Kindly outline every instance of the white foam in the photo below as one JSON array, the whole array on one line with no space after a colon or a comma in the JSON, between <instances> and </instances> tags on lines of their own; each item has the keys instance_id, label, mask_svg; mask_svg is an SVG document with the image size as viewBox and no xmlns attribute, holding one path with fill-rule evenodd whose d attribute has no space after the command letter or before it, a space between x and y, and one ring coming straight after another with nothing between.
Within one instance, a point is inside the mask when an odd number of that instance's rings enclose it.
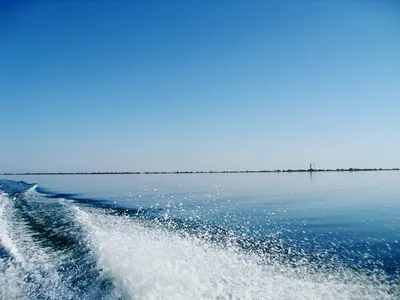
<instances>
[{"instance_id":1,"label":"white foam","mask_svg":"<svg viewBox=\"0 0 400 300\"><path fill-rule=\"evenodd\" d=\"M13 200L8 195L4 193L0 195L0 242L10 254L11 258L0 260L0 299L33 299L38 297L42 297L50 299L56 299L63 295L68 298L68 291L64 285L57 271L57 262L61 258L60 253L50 253L35 242L31 233L23 221L13 218Z\"/></svg>"},{"instance_id":2,"label":"white foam","mask_svg":"<svg viewBox=\"0 0 400 300\"><path fill-rule=\"evenodd\" d=\"M26 192L30 192L35 191L38 186L38 184L34 184L33 186L29 188Z\"/></svg>"},{"instance_id":3,"label":"white foam","mask_svg":"<svg viewBox=\"0 0 400 300\"><path fill-rule=\"evenodd\" d=\"M7 206L9 205L8 200L9 200L7 194L1 192L0 197L0 242L4 247L13 257L17 262L23 263L24 261L23 257L20 254L16 246L8 234L7 213Z\"/></svg>"},{"instance_id":4,"label":"white foam","mask_svg":"<svg viewBox=\"0 0 400 300\"><path fill-rule=\"evenodd\" d=\"M324 272L307 265L302 268L295 268L272 261L267 264L259 255L243 253L234 247L225 247L191 236L169 231L161 226L138 220L105 214L96 209L81 207L75 207L78 221L86 228L89 241L98 257L98 262L104 270L112 275L118 288L134 299L200 299L326 299L396 299L387 293L387 287L378 284L367 278L352 272Z\"/></svg>"}]
</instances>

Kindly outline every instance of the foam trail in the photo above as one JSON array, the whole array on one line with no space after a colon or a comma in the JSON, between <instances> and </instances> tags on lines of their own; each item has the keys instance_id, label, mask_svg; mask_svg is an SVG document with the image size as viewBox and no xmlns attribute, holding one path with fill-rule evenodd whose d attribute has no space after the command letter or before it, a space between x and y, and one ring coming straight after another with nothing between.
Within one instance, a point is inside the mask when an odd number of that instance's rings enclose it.
<instances>
[{"instance_id":1,"label":"foam trail","mask_svg":"<svg viewBox=\"0 0 400 300\"><path fill-rule=\"evenodd\" d=\"M3 246L8 252L16 261L21 263L24 261L17 248L13 242L8 234L8 227L6 222L7 218L6 214L7 214L8 199L6 194L1 192L0 193L0 242Z\"/></svg>"},{"instance_id":2,"label":"foam trail","mask_svg":"<svg viewBox=\"0 0 400 300\"><path fill-rule=\"evenodd\" d=\"M113 298L112 283L106 278L102 277L96 266L95 260L91 252L83 242L82 230L74 224L74 212L69 204L63 203L62 199L48 199L31 188L24 192L11 197L4 193L0 195L0 243L8 255L0 258L0 299L75 299L84 297L86 299L106 299Z\"/></svg>"},{"instance_id":3,"label":"foam trail","mask_svg":"<svg viewBox=\"0 0 400 300\"><path fill-rule=\"evenodd\" d=\"M27 193L35 191L38 186L38 184L34 184L33 186L28 189L25 193Z\"/></svg>"},{"instance_id":4,"label":"foam trail","mask_svg":"<svg viewBox=\"0 0 400 300\"><path fill-rule=\"evenodd\" d=\"M75 207L77 219L86 229L90 244L97 253L99 263L105 271L111 274L118 289L127 293L130 298L147 300L160 299L267 299L328 299L332 300L363 299L396 299L394 295L388 292L388 287L372 279L351 271L320 271L311 264L296 268L273 260L268 262L267 258L254 253L245 253L232 246L223 246L202 239L168 230L152 222L109 215L97 209L85 207Z\"/></svg>"},{"instance_id":5,"label":"foam trail","mask_svg":"<svg viewBox=\"0 0 400 300\"><path fill-rule=\"evenodd\" d=\"M10 254L10 258L2 261L1 266L0 284L2 287L0 294L0 299L20 299L45 298L56 298L61 294L68 296L68 292L63 285L57 272L55 265L55 260L56 256L51 255L37 244L32 238L32 236L24 223L16 219L13 219L13 202L17 199L10 199L5 193L0 196L0 211L1 215L0 228L0 241Z\"/></svg>"}]
</instances>

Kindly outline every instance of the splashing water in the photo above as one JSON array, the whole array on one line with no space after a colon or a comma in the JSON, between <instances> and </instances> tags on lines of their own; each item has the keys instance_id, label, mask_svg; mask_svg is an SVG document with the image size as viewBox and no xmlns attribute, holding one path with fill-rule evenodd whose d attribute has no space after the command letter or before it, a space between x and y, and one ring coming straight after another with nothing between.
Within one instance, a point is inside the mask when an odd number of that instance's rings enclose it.
<instances>
[{"instance_id":1,"label":"splashing water","mask_svg":"<svg viewBox=\"0 0 400 300\"><path fill-rule=\"evenodd\" d=\"M269 260L268 256L262 257L256 254L246 253L233 246L224 247L193 236L174 233L156 224L148 225L141 221L128 218L119 218L98 212L94 213L92 209L82 209L76 207L78 219L87 230L90 241L98 256L99 264L118 281L122 289L139 299L393 299L387 292L386 287L371 279L350 271L318 272L313 265L307 265L300 268L295 268Z\"/></svg>"},{"instance_id":2,"label":"splashing water","mask_svg":"<svg viewBox=\"0 0 400 300\"><path fill-rule=\"evenodd\" d=\"M171 211L160 209L140 209L111 207L78 200L68 200L52 195L38 193L32 185L16 191L3 186L4 191L0 194L0 290L0 299L220 299L385 299L399 299L399 280L395 277L389 281L382 270L367 270L352 268L338 262L329 266L328 259L285 248L282 244L245 237L239 232L216 226L203 219L195 221L189 217L183 220L172 217Z\"/></svg>"}]
</instances>

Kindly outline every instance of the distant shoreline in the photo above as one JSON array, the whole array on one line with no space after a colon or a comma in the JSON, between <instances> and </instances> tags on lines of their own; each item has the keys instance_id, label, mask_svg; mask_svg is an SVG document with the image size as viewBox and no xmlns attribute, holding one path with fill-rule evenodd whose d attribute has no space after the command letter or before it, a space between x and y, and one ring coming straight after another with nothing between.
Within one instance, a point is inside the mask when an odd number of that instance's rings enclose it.
<instances>
[{"instance_id":1,"label":"distant shoreline","mask_svg":"<svg viewBox=\"0 0 400 300\"><path fill-rule=\"evenodd\" d=\"M302 173L306 172L310 173L317 172L361 172L384 171L400 171L400 168L349 168L345 169L341 168L339 169L303 169L263 170L228 171L182 171L160 172L10 172L0 173L0 175L6 176L25 175L156 175L163 174L161 175L176 174L223 174L230 173L228 174L237 173Z\"/></svg>"}]
</instances>

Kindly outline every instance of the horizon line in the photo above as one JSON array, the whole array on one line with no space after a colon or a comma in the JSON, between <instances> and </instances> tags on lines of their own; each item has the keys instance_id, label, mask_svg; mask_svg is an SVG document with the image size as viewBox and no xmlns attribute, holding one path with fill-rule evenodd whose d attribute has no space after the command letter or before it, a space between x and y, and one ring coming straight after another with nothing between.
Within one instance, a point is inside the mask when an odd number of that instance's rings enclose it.
<instances>
[{"instance_id":1,"label":"horizon line","mask_svg":"<svg viewBox=\"0 0 400 300\"><path fill-rule=\"evenodd\" d=\"M0 175L6 176L15 175L152 175L163 174L161 175L170 174L210 174L233 173L290 173L313 172L360 172L383 171L400 171L400 168L347 168L325 169L315 169L311 168L307 169L285 169L263 170L221 170L199 171L147 171L143 172L137 171L103 171L81 172L6 172L0 173Z\"/></svg>"}]
</instances>

